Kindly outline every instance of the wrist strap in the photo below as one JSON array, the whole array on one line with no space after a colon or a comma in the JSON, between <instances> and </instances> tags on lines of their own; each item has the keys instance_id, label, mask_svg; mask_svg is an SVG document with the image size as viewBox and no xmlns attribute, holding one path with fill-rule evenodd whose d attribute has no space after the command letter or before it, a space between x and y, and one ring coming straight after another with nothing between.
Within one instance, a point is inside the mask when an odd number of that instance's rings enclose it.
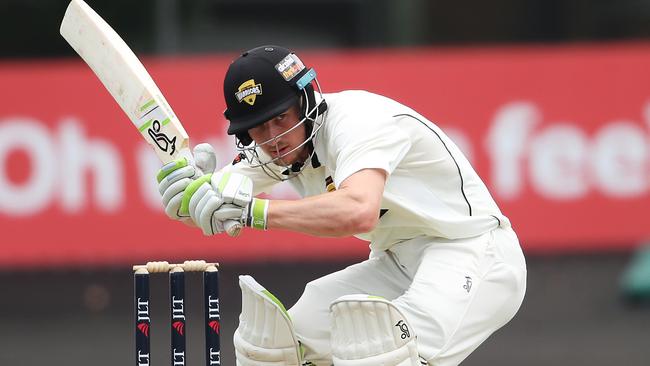
<instances>
[{"instance_id":1,"label":"wrist strap","mask_svg":"<svg viewBox=\"0 0 650 366\"><path fill-rule=\"evenodd\" d=\"M251 227L255 229L266 230L267 228L267 218L268 212L269 200L263 199L253 198L250 205L247 223L246 222L247 226Z\"/></svg>"}]
</instances>

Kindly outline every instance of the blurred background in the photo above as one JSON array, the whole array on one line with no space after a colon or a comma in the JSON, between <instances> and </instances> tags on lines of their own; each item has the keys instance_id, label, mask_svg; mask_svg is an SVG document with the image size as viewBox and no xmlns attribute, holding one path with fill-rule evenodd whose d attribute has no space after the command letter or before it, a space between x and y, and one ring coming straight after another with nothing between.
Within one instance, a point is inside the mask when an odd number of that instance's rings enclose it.
<instances>
[{"instance_id":1,"label":"blurred background","mask_svg":"<svg viewBox=\"0 0 650 366\"><path fill-rule=\"evenodd\" d=\"M650 365L650 252L645 244L650 238L647 210L650 203L650 0L508 0L457 2L414 0L143 0L91 0L87 2L119 33L144 62L195 143L208 141L216 145L223 165L235 156L233 140L225 134L221 82L228 63L242 51L265 43L289 46L318 71L323 90L365 89L396 98L439 124L470 158L519 235L529 264L528 292L519 314L468 358L463 365ZM160 205L153 176L160 165L95 76L58 34L67 0L0 0L0 259L0 365L125 365L134 362L132 264L155 260L203 259L221 262L223 365L235 364L231 339L241 304L237 275L251 274L289 306L296 301L306 282L366 258L367 244L355 239L320 239L284 232L246 232L240 239L204 238L198 231L166 219ZM152 279L152 343L154 364L169 363L167 284L164 276ZM199 276L188 276L188 365L202 365L201 289ZM271 196L291 198L296 196L287 186L279 186Z\"/></svg>"}]
</instances>

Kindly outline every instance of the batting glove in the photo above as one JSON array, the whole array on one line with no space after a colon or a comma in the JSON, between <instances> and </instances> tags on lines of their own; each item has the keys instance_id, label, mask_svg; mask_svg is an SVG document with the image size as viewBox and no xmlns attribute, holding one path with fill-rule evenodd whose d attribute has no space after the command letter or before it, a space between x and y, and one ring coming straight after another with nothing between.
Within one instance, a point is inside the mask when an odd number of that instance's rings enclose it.
<instances>
[{"instance_id":1,"label":"batting glove","mask_svg":"<svg viewBox=\"0 0 650 366\"><path fill-rule=\"evenodd\" d=\"M242 226L249 226L261 229L266 229L266 220L268 208L268 200L254 198L252 194L253 190L253 183L251 179L244 175L228 172L217 172L213 174L203 176L189 184L184 192L181 213L188 212L195 224L200 227L205 235L212 235L226 231L230 232L230 227L235 224Z\"/></svg>"},{"instance_id":2,"label":"batting glove","mask_svg":"<svg viewBox=\"0 0 650 366\"><path fill-rule=\"evenodd\" d=\"M193 180L204 175L204 173L211 173L215 170L216 164L216 155L211 145L204 143L196 146L193 150L194 161L190 161L183 157L164 165L159 171L157 175L158 189L162 197L162 203L165 208L165 212L170 218L178 220L189 220L189 215L180 213L180 209L182 201L183 192Z\"/></svg>"}]
</instances>

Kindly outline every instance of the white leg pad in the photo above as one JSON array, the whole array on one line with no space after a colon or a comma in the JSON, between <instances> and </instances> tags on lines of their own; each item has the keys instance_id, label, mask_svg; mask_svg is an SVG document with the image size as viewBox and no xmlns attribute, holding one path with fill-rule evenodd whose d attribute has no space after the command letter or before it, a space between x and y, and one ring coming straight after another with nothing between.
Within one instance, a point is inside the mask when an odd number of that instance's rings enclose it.
<instances>
[{"instance_id":1,"label":"white leg pad","mask_svg":"<svg viewBox=\"0 0 650 366\"><path fill-rule=\"evenodd\" d=\"M258 283L250 276L239 276L239 282L242 293L242 310L239 321L239 325L234 334L234 344L238 366L299 366L301 362L301 351L292 323L286 310L279 300Z\"/></svg>"},{"instance_id":2,"label":"white leg pad","mask_svg":"<svg viewBox=\"0 0 650 366\"><path fill-rule=\"evenodd\" d=\"M416 337L403 314L389 301L379 297L364 295L346 295L334 301L330 306L332 325L332 349L334 366L421 366L417 350Z\"/></svg>"}]
</instances>

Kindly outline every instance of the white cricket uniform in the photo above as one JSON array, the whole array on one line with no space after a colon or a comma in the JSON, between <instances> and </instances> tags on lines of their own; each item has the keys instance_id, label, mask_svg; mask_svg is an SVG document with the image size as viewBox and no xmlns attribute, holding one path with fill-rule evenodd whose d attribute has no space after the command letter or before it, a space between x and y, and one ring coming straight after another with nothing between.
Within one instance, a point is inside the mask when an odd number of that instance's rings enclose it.
<instances>
[{"instance_id":1,"label":"white cricket uniform","mask_svg":"<svg viewBox=\"0 0 650 366\"><path fill-rule=\"evenodd\" d=\"M457 365L493 332L508 322L517 311L524 297L526 282L525 260L510 222L500 211L486 187L457 146L434 124L413 110L389 98L363 91L344 91L339 93L323 94L328 106L326 118L314 141L315 152L321 164L318 168L308 167L298 176L289 181L303 197L327 192L326 178L331 177L336 187L353 174L365 168L383 169L388 175L383 196L381 218L373 231L356 236L370 242L371 254L368 260L309 283L299 301L289 310L298 334L306 350L305 357L318 365L331 365L329 304L340 296L360 293L381 296L390 300L405 314L417 336L419 354L433 365ZM250 176L254 181L256 193L267 191L276 182L260 170L242 162L227 168Z\"/></svg>"}]
</instances>

